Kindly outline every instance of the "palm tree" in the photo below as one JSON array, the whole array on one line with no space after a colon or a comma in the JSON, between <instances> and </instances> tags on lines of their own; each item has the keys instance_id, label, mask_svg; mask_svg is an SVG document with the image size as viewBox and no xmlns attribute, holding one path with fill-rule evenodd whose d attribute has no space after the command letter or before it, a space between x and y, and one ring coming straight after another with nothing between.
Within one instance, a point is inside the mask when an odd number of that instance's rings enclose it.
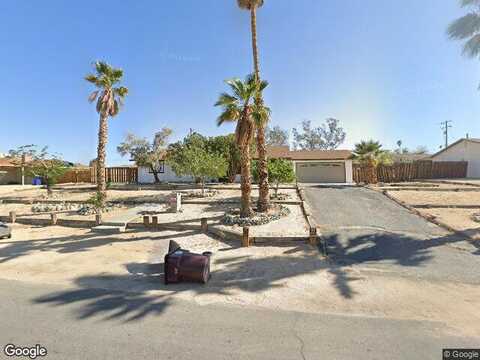
<instances>
[{"instance_id":1,"label":"palm tree","mask_svg":"<svg viewBox=\"0 0 480 360\"><path fill-rule=\"evenodd\" d=\"M266 118L258 119L256 124L257 132L258 171L259 175L259 188L258 211L263 212L267 211L269 206L269 193L268 170L265 131L267 122L270 118ZM251 25L252 47L254 71L256 81L260 81L259 59L257 41L257 31L256 12L257 8L263 6L264 0L237 0L237 3L240 8L250 11ZM255 98L256 106L260 107L263 106L262 92L258 92Z\"/></svg>"},{"instance_id":2,"label":"palm tree","mask_svg":"<svg viewBox=\"0 0 480 360\"><path fill-rule=\"evenodd\" d=\"M93 102L97 99L96 110L100 114L99 123L97 158L96 164L97 168L97 192L96 203L98 207L98 213L101 219L101 212L105 205L106 195L106 180L105 175L106 153L106 148L108 136L108 117L113 117L118 115L120 108L123 104L123 100L128 93L128 88L121 86L115 87L115 85L121 82L123 75L123 70L112 67L105 62L99 61L94 64L96 74L90 74L85 77L85 80L95 85L97 90L93 91L88 98L89 102Z\"/></svg>"},{"instance_id":3,"label":"palm tree","mask_svg":"<svg viewBox=\"0 0 480 360\"><path fill-rule=\"evenodd\" d=\"M237 122L235 133L235 141L240 151L241 177L241 217L251 217L253 213L251 205L251 159L250 148L255 132L255 124L258 120L269 116L269 109L263 106L259 107L255 104L252 104L252 100L269 84L265 81L257 82L254 76L248 76L245 81L238 79L226 80L233 94L222 93L215 105L222 107L222 112L217 121L218 127L225 122Z\"/></svg>"},{"instance_id":4,"label":"palm tree","mask_svg":"<svg viewBox=\"0 0 480 360\"><path fill-rule=\"evenodd\" d=\"M357 160L362 164L366 166L368 171L367 182L370 183L377 183L377 175L376 168L380 165L388 165L392 163L391 155L389 152L382 149L382 145L377 141L370 140L366 141L362 141L359 143L355 144L355 147L353 151L353 159Z\"/></svg>"},{"instance_id":5,"label":"palm tree","mask_svg":"<svg viewBox=\"0 0 480 360\"><path fill-rule=\"evenodd\" d=\"M447 33L450 38L454 40L460 40L465 41L463 49L463 54L469 57L474 58L480 55L480 0L461 0L460 3L461 7L467 7L471 8L469 13L451 23L447 29Z\"/></svg>"}]
</instances>

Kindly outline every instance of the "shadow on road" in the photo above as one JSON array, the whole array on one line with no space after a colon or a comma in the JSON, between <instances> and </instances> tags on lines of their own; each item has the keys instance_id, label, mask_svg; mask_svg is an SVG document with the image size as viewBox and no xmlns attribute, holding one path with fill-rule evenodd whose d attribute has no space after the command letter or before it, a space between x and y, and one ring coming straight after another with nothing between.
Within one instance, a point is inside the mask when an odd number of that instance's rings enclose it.
<instances>
[{"instance_id":1,"label":"shadow on road","mask_svg":"<svg viewBox=\"0 0 480 360\"><path fill-rule=\"evenodd\" d=\"M233 292L260 293L266 290L283 286L284 281L298 276L326 271L332 275L332 285L345 299L353 299L356 293L351 284L358 279L348 273L347 268L352 265L365 263L392 262L403 267L429 266L430 262L436 258L433 249L465 240L455 235L451 235L428 239L420 239L402 235L369 234L352 238L347 244L342 244L337 235L332 235L327 238L332 255L331 259L327 260L319 256L319 252L303 244L284 251L281 256L253 257L245 255L216 259L212 279L207 285L189 284L163 285L163 263L152 264L146 263L129 263L125 265L128 273L124 275L103 275L78 277L75 282L79 288L46 295L32 300L36 304L50 304L58 306L79 303L81 306L78 315L79 320L99 315L105 320L136 321L148 315L159 315L172 304L178 294L185 292L195 295L214 294L227 297ZM467 256L464 267L468 265L471 254L480 255L480 246L476 244L477 250L470 252L457 252Z\"/></svg>"}]
</instances>

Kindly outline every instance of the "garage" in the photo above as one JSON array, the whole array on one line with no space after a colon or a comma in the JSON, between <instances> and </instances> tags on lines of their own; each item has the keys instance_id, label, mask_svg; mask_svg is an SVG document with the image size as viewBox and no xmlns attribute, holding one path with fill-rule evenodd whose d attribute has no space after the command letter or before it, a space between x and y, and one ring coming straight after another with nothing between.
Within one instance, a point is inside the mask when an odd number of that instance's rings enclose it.
<instances>
[{"instance_id":1,"label":"garage","mask_svg":"<svg viewBox=\"0 0 480 360\"><path fill-rule=\"evenodd\" d=\"M303 183L345 183L346 179L345 162L296 162L296 173L297 181Z\"/></svg>"}]
</instances>

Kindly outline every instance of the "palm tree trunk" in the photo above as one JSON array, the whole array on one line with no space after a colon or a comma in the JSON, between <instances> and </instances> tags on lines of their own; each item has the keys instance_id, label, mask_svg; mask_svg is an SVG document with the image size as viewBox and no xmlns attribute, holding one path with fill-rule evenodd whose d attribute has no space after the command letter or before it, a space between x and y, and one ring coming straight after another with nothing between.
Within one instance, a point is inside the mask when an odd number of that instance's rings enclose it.
<instances>
[{"instance_id":1,"label":"palm tree trunk","mask_svg":"<svg viewBox=\"0 0 480 360\"><path fill-rule=\"evenodd\" d=\"M264 212L268 210L269 206L269 192L267 156L265 136L265 128L266 124L262 123L263 124L257 124L257 140L258 162L259 186L259 197L257 205L257 211ZM251 6L251 24L252 44L255 78L258 83L260 80L259 62L257 40L256 11L256 6ZM255 99L256 106L263 106L263 100L260 93L258 93Z\"/></svg>"},{"instance_id":2,"label":"palm tree trunk","mask_svg":"<svg viewBox=\"0 0 480 360\"><path fill-rule=\"evenodd\" d=\"M248 145L242 147L241 152L241 211L240 216L245 218L247 217L251 217L253 214L251 207L251 169L250 144L246 144Z\"/></svg>"},{"instance_id":3,"label":"palm tree trunk","mask_svg":"<svg viewBox=\"0 0 480 360\"><path fill-rule=\"evenodd\" d=\"M100 117L98 137L97 162L97 194L99 202L99 206L98 213L101 219L102 208L104 208L107 195L106 188L106 178L105 174L106 154L106 146L108 138L108 117L101 113Z\"/></svg>"}]
</instances>

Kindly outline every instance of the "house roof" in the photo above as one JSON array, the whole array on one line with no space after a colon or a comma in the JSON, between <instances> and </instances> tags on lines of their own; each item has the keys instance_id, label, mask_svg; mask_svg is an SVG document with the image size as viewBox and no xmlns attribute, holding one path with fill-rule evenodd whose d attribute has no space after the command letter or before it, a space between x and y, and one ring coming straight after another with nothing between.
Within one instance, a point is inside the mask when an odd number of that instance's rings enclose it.
<instances>
[{"instance_id":1,"label":"house roof","mask_svg":"<svg viewBox=\"0 0 480 360\"><path fill-rule=\"evenodd\" d=\"M352 152L349 150L301 150L297 151L290 151L289 153L291 160L346 160L352 158Z\"/></svg>"},{"instance_id":2,"label":"house roof","mask_svg":"<svg viewBox=\"0 0 480 360\"><path fill-rule=\"evenodd\" d=\"M10 159L6 158L0 158L0 167L15 167L17 166L13 163L12 163Z\"/></svg>"},{"instance_id":3,"label":"house roof","mask_svg":"<svg viewBox=\"0 0 480 360\"><path fill-rule=\"evenodd\" d=\"M343 160L350 159L352 155L352 152L348 150L306 150L290 151L288 146L267 146L267 158L279 158L295 160ZM255 154L253 158L258 159L258 154Z\"/></svg>"},{"instance_id":4,"label":"house roof","mask_svg":"<svg viewBox=\"0 0 480 360\"><path fill-rule=\"evenodd\" d=\"M430 159L431 155L429 154L409 154L411 153L404 154L400 154L393 152L391 154L393 162L412 162L422 160L426 160Z\"/></svg>"},{"instance_id":5,"label":"house roof","mask_svg":"<svg viewBox=\"0 0 480 360\"><path fill-rule=\"evenodd\" d=\"M432 157L429 158L433 158L442 153L446 151L456 145L464 141L475 143L480 143L480 138L460 138L460 139L449 145L447 147L442 149L436 153L430 156Z\"/></svg>"}]
</instances>

